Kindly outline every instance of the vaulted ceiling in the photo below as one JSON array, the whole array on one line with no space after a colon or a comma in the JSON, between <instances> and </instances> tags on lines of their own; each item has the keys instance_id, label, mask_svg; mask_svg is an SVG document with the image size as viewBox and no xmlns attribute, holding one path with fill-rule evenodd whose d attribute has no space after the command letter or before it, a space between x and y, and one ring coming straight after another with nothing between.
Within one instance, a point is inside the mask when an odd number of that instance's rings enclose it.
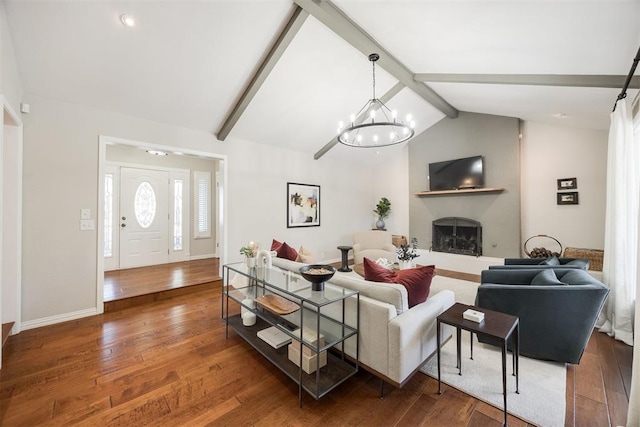
<instances>
[{"instance_id":1,"label":"vaulted ceiling","mask_svg":"<svg viewBox=\"0 0 640 427\"><path fill-rule=\"evenodd\" d=\"M238 138L304 151L311 156L332 140L339 122L358 110L371 95L371 66L366 56L372 48L382 55L376 71L376 92L380 96L400 82L406 86L386 104L393 109L413 114L419 133L456 110L516 117L528 120L603 130L609 127L609 114L640 45L640 0L493 1L475 0L445 1L264 0L158 1L35 1L4 0L5 7L24 92L181 126L203 130L220 136L227 144ZM327 153L328 158L355 151L338 144ZM130 29L119 21L124 12L135 17L136 25ZM441 98L451 109L432 104L428 94ZM604 87L582 87L593 81Z\"/></svg>"}]
</instances>

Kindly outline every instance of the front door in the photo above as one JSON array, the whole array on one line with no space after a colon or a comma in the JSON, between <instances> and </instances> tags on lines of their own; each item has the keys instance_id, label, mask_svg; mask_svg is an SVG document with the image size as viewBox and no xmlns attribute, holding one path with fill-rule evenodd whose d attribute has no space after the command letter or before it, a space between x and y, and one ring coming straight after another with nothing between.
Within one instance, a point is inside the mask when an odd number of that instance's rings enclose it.
<instances>
[{"instance_id":1,"label":"front door","mask_svg":"<svg viewBox=\"0 0 640 427\"><path fill-rule=\"evenodd\" d=\"M168 237L169 224L168 201L169 172L122 167L121 172L120 187L121 191L120 218L120 268L128 268L168 263L169 259L168 250L169 246Z\"/></svg>"}]
</instances>

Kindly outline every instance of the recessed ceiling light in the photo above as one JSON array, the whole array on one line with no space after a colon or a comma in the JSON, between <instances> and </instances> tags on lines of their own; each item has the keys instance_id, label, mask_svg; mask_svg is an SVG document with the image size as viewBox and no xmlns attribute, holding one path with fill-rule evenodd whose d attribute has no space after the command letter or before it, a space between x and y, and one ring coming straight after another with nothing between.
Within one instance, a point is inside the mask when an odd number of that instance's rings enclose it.
<instances>
[{"instance_id":1,"label":"recessed ceiling light","mask_svg":"<svg viewBox=\"0 0 640 427\"><path fill-rule=\"evenodd\" d=\"M566 118L568 117L567 114L561 113L557 113L553 114L554 117L559 118Z\"/></svg>"},{"instance_id":2,"label":"recessed ceiling light","mask_svg":"<svg viewBox=\"0 0 640 427\"><path fill-rule=\"evenodd\" d=\"M157 150L146 150L147 153L158 156L167 156L168 154L168 153L163 151Z\"/></svg>"},{"instance_id":3,"label":"recessed ceiling light","mask_svg":"<svg viewBox=\"0 0 640 427\"><path fill-rule=\"evenodd\" d=\"M135 25L135 21L133 17L132 16L127 14L123 14L120 18L121 21L125 26L132 27Z\"/></svg>"}]
</instances>

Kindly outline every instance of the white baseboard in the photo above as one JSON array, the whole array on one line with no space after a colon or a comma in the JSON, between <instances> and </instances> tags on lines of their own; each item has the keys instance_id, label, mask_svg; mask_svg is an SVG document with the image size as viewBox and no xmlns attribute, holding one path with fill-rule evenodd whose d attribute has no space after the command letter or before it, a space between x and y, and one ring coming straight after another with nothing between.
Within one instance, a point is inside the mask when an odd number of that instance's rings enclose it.
<instances>
[{"instance_id":1,"label":"white baseboard","mask_svg":"<svg viewBox=\"0 0 640 427\"><path fill-rule=\"evenodd\" d=\"M211 258L215 258L217 257L216 254L205 254L203 255L192 255L188 258L191 260L198 260Z\"/></svg>"},{"instance_id":2,"label":"white baseboard","mask_svg":"<svg viewBox=\"0 0 640 427\"><path fill-rule=\"evenodd\" d=\"M77 319L91 316L99 314L95 307L88 309L47 317L33 320L22 322L21 326L21 330L26 330L55 324Z\"/></svg>"}]
</instances>

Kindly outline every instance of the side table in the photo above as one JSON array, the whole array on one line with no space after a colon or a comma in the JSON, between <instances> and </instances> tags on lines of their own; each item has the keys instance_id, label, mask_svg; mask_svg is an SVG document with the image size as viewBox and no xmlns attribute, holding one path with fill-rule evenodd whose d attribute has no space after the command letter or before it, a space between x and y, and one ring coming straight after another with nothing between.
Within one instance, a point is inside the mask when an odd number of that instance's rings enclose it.
<instances>
[{"instance_id":1,"label":"side table","mask_svg":"<svg viewBox=\"0 0 640 427\"><path fill-rule=\"evenodd\" d=\"M338 246L337 249L339 249L342 253L341 267L337 271L344 272L351 272L352 270L348 265L348 253L352 248L352 246Z\"/></svg>"},{"instance_id":2,"label":"side table","mask_svg":"<svg viewBox=\"0 0 640 427\"><path fill-rule=\"evenodd\" d=\"M441 337L440 332L442 323L455 327L457 334L457 366L459 370L459 375L462 375L461 340L461 330L468 330L473 338L473 333L500 340L502 351L502 372L504 403L504 426L507 427L507 397L506 374L506 357L508 340L512 339L513 353L513 374L516 378L516 393L519 393L518 383L519 365L519 318L514 316L482 308L457 303L437 317L437 358L438 380L438 394L441 394L441 361L440 357ZM484 319L480 324L463 318L463 313L468 309L473 309L484 313Z\"/></svg>"}]
</instances>

